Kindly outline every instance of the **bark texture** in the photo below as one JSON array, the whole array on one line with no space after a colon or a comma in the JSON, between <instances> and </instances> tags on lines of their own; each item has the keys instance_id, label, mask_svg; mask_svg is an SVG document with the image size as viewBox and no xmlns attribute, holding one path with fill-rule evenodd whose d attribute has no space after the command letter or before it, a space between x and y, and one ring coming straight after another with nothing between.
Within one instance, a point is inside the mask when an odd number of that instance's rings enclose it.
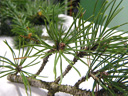
<instances>
[{"instance_id":1,"label":"bark texture","mask_svg":"<svg viewBox=\"0 0 128 96\"><path fill-rule=\"evenodd\" d=\"M84 90L76 88L76 87L68 85L63 85L57 84L53 82L48 82L36 79L33 79L29 77L27 77L27 79L31 86L32 86L45 89L50 90L51 90L50 93L63 92L70 94L72 94L74 96L92 96L91 92L89 91ZM7 79L13 82L19 83L23 83L22 78L21 76L13 75L15 74L12 74L8 75ZM48 95L51 96L53 95Z\"/></svg>"},{"instance_id":2,"label":"bark texture","mask_svg":"<svg viewBox=\"0 0 128 96\"><path fill-rule=\"evenodd\" d=\"M87 90L89 91L80 89L79 88L75 86L65 85L61 85L54 82L48 82L36 79L33 79L29 77L26 77L31 86L38 87L36 88L41 88L49 90L48 95L46 96L55 96L53 95L57 92L62 92L70 94L74 96L92 96L92 95L91 91ZM11 74L7 76L8 77L6 78L12 82L18 83L22 83L23 85L22 77L17 75ZM98 91L96 96L111 96L111 94L109 94L107 90L101 89L103 90L100 90ZM123 96L123 95L122 93L118 93L114 96ZM82 79L84 79L83 77Z\"/></svg>"}]
</instances>

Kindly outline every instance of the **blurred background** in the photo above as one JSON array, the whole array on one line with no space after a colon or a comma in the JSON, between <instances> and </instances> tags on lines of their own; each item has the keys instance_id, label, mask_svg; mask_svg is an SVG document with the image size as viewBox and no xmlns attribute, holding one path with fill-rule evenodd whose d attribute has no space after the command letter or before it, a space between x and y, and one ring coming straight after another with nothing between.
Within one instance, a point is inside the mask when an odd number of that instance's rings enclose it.
<instances>
[{"instance_id":1,"label":"blurred background","mask_svg":"<svg viewBox=\"0 0 128 96\"><path fill-rule=\"evenodd\" d=\"M62 13L70 16L74 15L72 14L77 14L79 5L80 4L86 11L84 15L84 19L86 19L93 14L94 5L97 0L54 0L54 1L53 5L54 4L65 2L65 4L69 3L70 1L70 5L66 6L68 7L72 7L71 6L73 7L69 9ZM111 23L110 25L109 23L109 27L113 27L113 26L121 24L125 22L128 22L128 6L127 8L128 4L128 0L123 0L122 4L121 4L120 8L123 7L125 8L115 17ZM0 11L0 34L1 35L9 35L13 36L14 35L11 31L11 26L10 28L11 22L9 19L3 20L1 18L2 18L1 13ZM98 0L98 8L97 6L95 14L97 14L105 0ZM117 30L122 30L126 31L128 30L128 26L126 25L121 27ZM0 8L2 8L1 3L1 1L5 1L4 0L0 0ZM117 0L116 4L117 3L118 4L121 0ZM52 2L50 1L52 0L47 0L48 3ZM109 10L105 13L108 14ZM107 0L110 1L112 0ZM33 1L35 0L31 0Z\"/></svg>"}]
</instances>

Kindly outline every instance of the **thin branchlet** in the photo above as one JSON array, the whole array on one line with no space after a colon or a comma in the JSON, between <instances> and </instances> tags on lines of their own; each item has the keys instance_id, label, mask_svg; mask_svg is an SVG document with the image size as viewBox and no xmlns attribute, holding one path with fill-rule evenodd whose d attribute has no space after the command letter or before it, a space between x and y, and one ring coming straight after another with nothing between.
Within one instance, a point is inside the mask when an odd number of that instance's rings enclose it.
<instances>
[{"instance_id":1,"label":"thin branchlet","mask_svg":"<svg viewBox=\"0 0 128 96\"><path fill-rule=\"evenodd\" d=\"M52 53L56 50L52 49L47 52L49 55L48 54L44 59L43 57L43 61L41 66L34 76L35 79L36 77L37 76L41 73L48 61L48 59L52 54ZM49 54L49 53L50 53L51 54Z\"/></svg>"},{"instance_id":2,"label":"thin branchlet","mask_svg":"<svg viewBox=\"0 0 128 96\"><path fill-rule=\"evenodd\" d=\"M62 74L63 78L72 68L72 66L70 65L74 65L78 60L79 56L80 57L83 57L85 54L85 52L81 52L77 53L77 56L75 57L74 56L73 63L72 64L67 66L67 67L63 73ZM61 76L60 76L57 78L56 79L54 82L57 83L60 81ZM78 57L78 58L76 58L77 57Z\"/></svg>"}]
</instances>

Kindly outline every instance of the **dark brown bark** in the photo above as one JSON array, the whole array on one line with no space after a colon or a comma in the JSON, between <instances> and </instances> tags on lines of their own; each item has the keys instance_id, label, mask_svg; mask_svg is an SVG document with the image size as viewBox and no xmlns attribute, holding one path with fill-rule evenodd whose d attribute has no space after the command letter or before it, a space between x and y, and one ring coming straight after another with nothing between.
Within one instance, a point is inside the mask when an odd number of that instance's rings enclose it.
<instances>
[{"instance_id":1,"label":"dark brown bark","mask_svg":"<svg viewBox=\"0 0 128 96\"><path fill-rule=\"evenodd\" d=\"M77 81L74 86L78 88L79 88L79 85L86 80L86 77L83 77Z\"/></svg>"}]
</instances>

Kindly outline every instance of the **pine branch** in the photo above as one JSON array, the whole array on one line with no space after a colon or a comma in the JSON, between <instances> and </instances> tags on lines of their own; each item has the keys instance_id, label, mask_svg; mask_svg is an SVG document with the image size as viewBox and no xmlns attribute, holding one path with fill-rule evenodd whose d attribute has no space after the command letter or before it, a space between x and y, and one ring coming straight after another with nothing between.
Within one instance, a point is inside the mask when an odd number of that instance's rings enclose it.
<instances>
[{"instance_id":1,"label":"pine branch","mask_svg":"<svg viewBox=\"0 0 128 96\"><path fill-rule=\"evenodd\" d=\"M76 87L68 85L63 85L57 84L53 82L46 82L41 80L35 79L33 79L29 77L27 77L27 79L30 85L35 87L42 88L49 90L55 93L58 92L63 92L71 94L75 96L92 96L91 92L89 91L84 90L76 88ZM9 80L12 82L19 83L23 83L22 78L22 77L17 75L9 74L7 78ZM53 95L48 95L51 96Z\"/></svg>"},{"instance_id":2,"label":"pine branch","mask_svg":"<svg viewBox=\"0 0 128 96\"><path fill-rule=\"evenodd\" d=\"M55 96L53 95L57 92L64 92L70 94L72 94L74 96L92 96L92 95L91 91L89 91L76 88L78 87L67 85L63 85L57 84L54 82L48 82L37 79L32 79L31 77L27 77L27 79L30 85L36 87L45 89L49 90L49 92L48 96ZM18 83L22 83L23 85L22 77L17 75L11 74L10 73L7 77L8 80L12 82ZM110 95L107 90L103 89L102 89L98 91L98 96L106 96ZM123 93L119 93L117 92L115 96L123 96Z\"/></svg>"}]
</instances>

